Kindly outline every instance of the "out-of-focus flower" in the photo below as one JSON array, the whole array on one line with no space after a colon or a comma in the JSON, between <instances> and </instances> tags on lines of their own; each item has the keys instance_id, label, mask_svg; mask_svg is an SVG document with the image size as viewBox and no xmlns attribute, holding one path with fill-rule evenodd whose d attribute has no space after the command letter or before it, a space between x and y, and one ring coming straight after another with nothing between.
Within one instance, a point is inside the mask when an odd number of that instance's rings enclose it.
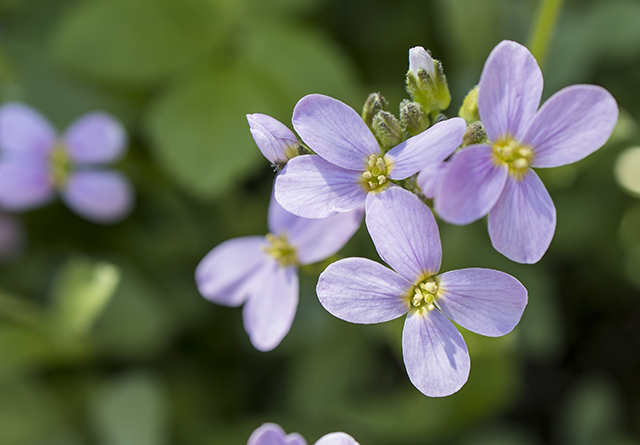
<instances>
[{"instance_id":1,"label":"out-of-focus flower","mask_svg":"<svg viewBox=\"0 0 640 445\"><path fill-rule=\"evenodd\" d=\"M332 314L346 321L367 324L388 321L408 313L403 330L403 353L405 365L411 382L425 395L435 397L446 396L458 391L467 380L471 361L463 338L451 321L473 332L488 336L502 336L511 331L519 322L527 302L527 291L517 279L500 271L476 268L456 270L439 274L442 254L438 228L432 213L416 196L398 187L383 192L371 203L366 216L367 227L380 256L393 270L369 259L359 258L342 259L332 264L320 275L317 292L321 304Z\"/></svg>"},{"instance_id":2,"label":"out-of-focus flower","mask_svg":"<svg viewBox=\"0 0 640 445\"><path fill-rule=\"evenodd\" d=\"M244 325L253 345L261 351L268 351L276 347L288 333L294 318L298 301L298 284L297 267L323 260L339 251L360 226L363 212L359 209L324 219L304 219L285 211L272 196L269 209L268 224L270 233L265 236L253 236L237 238L223 242L208 253L196 268L195 277L199 291L209 301L228 306L237 306L245 303L243 310Z\"/></svg>"},{"instance_id":3,"label":"out-of-focus flower","mask_svg":"<svg viewBox=\"0 0 640 445\"><path fill-rule=\"evenodd\" d=\"M121 123L112 116L103 112L92 112L79 117L60 138L49 122L37 111L21 103L8 103L0 107L0 208L11 211L23 211L39 207L54 199L57 190L68 207L82 217L97 223L114 223L126 217L132 209L134 199L132 186L126 176L117 171L99 169L102 165L117 161L124 154L127 143L127 135Z\"/></svg>"},{"instance_id":4,"label":"out-of-focus flower","mask_svg":"<svg viewBox=\"0 0 640 445\"><path fill-rule=\"evenodd\" d=\"M287 434L279 425L271 423L265 423L253 432L249 439L247 445L307 445L306 440L300 434L296 433ZM314 445L360 445L349 435L342 432L330 433L320 438Z\"/></svg>"},{"instance_id":5,"label":"out-of-focus flower","mask_svg":"<svg viewBox=\"0 0 640 445\"><path fill-rule=\"evenodd\" d=\"M19 254L23 250L26 240L24 229L20 221L15 216L8 214L0 213L0 261L10 260Z\"/></svg>"},{"instance_id":6,"label":"out-of-focus flower","mask_svg":"<svg viewBox=\"0 0 640 445\"><path fill-rule=\"evenodd\" d=\"M276 119L264 114L256 113L246 115L252 135L258 147L264 156L275 168L280 169L284 167L288 160L298 155L300 145L297 137L288 127Z\"/></svg>"},{"instance_id":7,"label":"out-of-focus flower","mask_svg":"<svg viewBox=\"0 0 640 445\"><path fill-rule=\"evenodd\" d=\"M305 155L291 159L276 180L275 191L276 199L285 209L299 216L310 218L322 218L352 210L388 187L395 180L403 180L413 175L429 164L442 162L461 144L466 127L464 120L460 118L453 118L439 123L383 153L375 137L356 111L340 101L323 95L314 94L303 97L295 107L293 115L293 126L302 139L317 155Z\"/></svg>"},{"instance_id":8,"label":"out-of-focus flower","mask_svg":"<svg viewBox=\"0 0 640 445\"><path fill-rule=\"evenodd\" d=\"M480 80L478 96L478 111L491 145L473 145L462 150L453 160L435 202L437 212L445 221L456 224L467 224L489 213L489 234L495 249L510 259L522 263L534 263L540 260L550 245L556 227L556 209L543 183L531 167L547 168L573 163L593 153L607 141L617 123L618 111L615 99L603 88L591 85L576 85L565 88L554 95L538 110L543 87L542 73L534 57L523 45L509 41L503 41L494 48L486 62Z\"/></svg>"}]
</instances>

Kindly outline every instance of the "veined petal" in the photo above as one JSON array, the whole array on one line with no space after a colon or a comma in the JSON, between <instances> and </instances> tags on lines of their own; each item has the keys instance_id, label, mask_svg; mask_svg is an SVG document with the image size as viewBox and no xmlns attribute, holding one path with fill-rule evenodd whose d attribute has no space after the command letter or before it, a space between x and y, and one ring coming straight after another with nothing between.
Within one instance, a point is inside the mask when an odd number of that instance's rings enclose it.
<instances>
[{"instance_id":1,"label":"veined petal","mask_svg":"<svg viewBox=\"0 0 640 445\"><path fill-rule=\"evenodd\" d=\"M72 160L76 163L87 164L108 163L115 162L123 156L127 145L127 134L122 124L113 116L104 112L92 112L82 116L72 123L66 132L64 138L67 149Z\"/></svg>"},{"instance_id":2,"label":"veined petal","mask_svg":"<svg viewBox=\"0 0 640 445\"><path fill-rule=\"evenodd\" d=\"M270 201L268 211L268 224L269 232L276 234L289 230L295 223L297 221L302 218L289 212L282 207L275 198L275 186L270 198Z\"/></svg>"},{"instance_id":3,"label":"veined petal","mask_svg":"<svg viewBox=\"0 0 640 445\"><path fill-rule=\"evenodd\" d=\"M555 167L572 163L580 160L597 150L608 140L617 122L618 114L618 109L616 101L608 91L598 86L590 85L575 85L562 89L545 102L534 118L523 140L524 143L532 147L534 154L532 161L532 167Z\"/></svg>"},{"instance_id":4,"label":"veined petal","mask_svg":"<svg viewBox=\"0 0 640 445\"><path fill-rule=\"evenodd\" d=\"M350 107L338 100L319 94L312 94L304 97L298 102L294 110L292 121L295 130L306 144L316 153L331 163L346 169L362 171L370 155L382 155L376 139L358 113Z\"/></svg>"},{"instance_id":5,"label":"veined petal","mask_svg":"<svg viewBox=\"0 0 640 445\"><path fill-rule=\"evenodd\" d=\"M261 236L252 236L227 240L208 252L198 265L195 272L195 280L200 294L209 301L226 306L238 306L244 302L251 288L250 284L258 274L259 270L266 265L269 259L262 249L266 244L265 238Z\"/></svg>"},{"instance_id":6,"label":"veined petal","mask_svg":"<svg viewBox=\"0 0 640 445\"><path fill-rule=\"evenodd\" d=\"M501 41L491 52L486 62L480 79L478 97L478 110L487 135L491 141L495 142L501 137L509 135L521 141L540 103L543 87L543 80L542 73L535 59L526 47L511 41Z\"/></svg>"},{"instance_id":7,"label":"veined petal","mask_svg":"<svg viewBox=\"0 0 640 445\"><path fill-rule=\"evenodd\" d=\"M352 436L342 432L333 432L335 433L330 433L321 437L314 445L359 445Z\"/></svg>"},{"instance_id":8,"label":"veined petal","mask_svg":"<svg viewBox=\"0 0 640 445\"><path fill-rule=\"evenodd\" d=\"M462 336L452 323L436 309L429 311L423 310L410 311L405 322L402 339L405 366L409 377L414 386L424 394L431 397L441 397L450 395L458 391L467 381L470 369L470 360L465 342Z\"/></svg>"},{"instance_id":9,"label":"veined petal","mask_svg":"<svg viewBox=\"0 0 640 445\"><path fill-rule=\"evenodd\" d=\"M385 155L385 160L392 165L388 177L397 180L404 179L416 173L427 166L442 162L462 144L466 126L465 120L458 117L439 122L423 132L405 141L393 148Z\"/></svg>"},{"instance_id":10,"label":"veined petal","mask_svg":"<svg viewBox=\"0 0 640 445\"><path fill-rule=\"evenodd\" d=\"M56 138L56 131L46 119L38 112L34 109L21 103L14 102L5 104L0 108L0 149L11 153L18 154L44 157L51 149L54 146Z\"/></svg>"},{"instance_id":11,"label":"veined petal","mask_svg":"<svg viewBox=\"0 0 640 445\"><path fill-rule=\"evenodd\" d=\"M264 352L272 350L279 344L289 331L296 313L299 292L297 267L282 267L275 261L269 261L268 265L263 267L258 276L252 283L249 297L243 309L243 316L244 326L254 347L259 350Z\"/></svg>"},{"instance_id":12,"label":"veined petal","mask_svg":"<svg viewBox=\"0 0 640 445\"><path fill-rule=\"evenodd\" d=\"M459 152L452 161L451 167L442 182L439 195L435 201L435 208L440 217L450 223L461 225L468 224L486 215L496 203L501 194L508 175L508 167L504 165L499 165L494 161L491 146L483 145L479 145L466 148Z\"/></svg>"},{"instance_id":13,"label":"veined petal","mask_svg":"<svg viewBox=\"0 0 640 445\"><path fill-rule=\"evenodd\" d=\"M278 425L273 423L265 423L252 433L248 441L247 445L307 445L307 443L303 437L296 433L286 435L285 431Z\"/></svg>"},{"instance_id":14,"label":"veined petal","mask_svg":"<svg viewBox=\"0 0 640 445\"><path fill-rule=\"evenodd\" d=\"M409 298L405 295L412 288L412 284L390 269L374 261L363 258L346 258L331 264L320 275L316 289L319 300L326 310L336 317L349 322L367 324L385 322L399 317L409 310Z\"/></svg>"},{"instance_id":15,"label":"veined petal","mask_svg":"<svg viewBox=\"0 0 640 445\"><path fill-rule=\"evenodd\" d=\"M552 200L544 185L534 170L530 170L519 180L509 176L505 189L500 198L489 214L489 234L494 248L511 260L521 263L533 264L540 260L548 248L554 235L556 224L556 210Z\"/></svg>"},{"instance_id":16,"label":"veined petal","mask_svg":"<svg viewBox=\"0 0 640 445\"><path fill-rule=\"evenodd\" d=\"M348 242L361 225L365 209L361 206L354 210L335 215L329 218L317 219L311 219L299 218L292 224L287 232L289 241L297 250L298 261L302 265L314 263L323 260L336 253Z\"/></svg>"},{"instance_id":17,"label":"veined petal","mask_svg":"<svg viewBox=\"0 0 640 445\"><path fill-rule=\"evenodd\" d=\"M362 173L344 169L336 166L316 155L303 155L291 159L275 180L275 195L278 202L287 210L299 216L309 218L324 218L355 209L365 201L367 192L359 183L360 177Z\"/></svg>"},{"instance_id":18,"label":"veined petal","mask_svg":"<svg viewBox=\"0 0 640 445\"><path fill-rule=\"evenodd\" d=\"M382 259L386 262L397 272L409 281L413 283L437 273L441 265L442 251L437 223L430 209L413 194L401 188L395 187L382 192L371 204L366 216L366 224L375 246Z\"/></svg>"},{"instance_id":19,"label":"veined petal","mask_svg":"<svg viewBox=\"0 0 640 445\"><path fill-rule=\"evenodd\" d=\"M436 199L440 192L443 181L451 166L451 162L441 162L439 163L435 163L428 166L421 170L417 177L417 183L425 197L432 199Z\"/></svg>"},{"instance_id":20,"label":"veined petal","mask_svg":"<svg viewBox=\"0 0 640 445\"><path fill-rule=\"evenodd\" d=\"M127 177L118 171L106 171L78 171L71 174L61 192L62 199L70 209L79 215L93 222L107 224L119 222L130 214L133 208L134 200L133 188Z\"/></svg>"},{"instance_id":21,"label":"veined petal","mask_svg":"<svg viewBox=\"0 0 640 445\"><path fill-rule=\"evenodd\" d=\"M439 291L436 303L439 309L454 322L471 331L482 335L494 337L507 334L517 325L520 320L527 303L527 290L519 281L510 275L496 270L476 268L449 271L439 276Z\"/></svg>"},{"instance_id":22,"label":"veined petal","mask_svg":"<svg viewBox=\"0 0 640 445\"><path fill-rule=\"evenodd\" d=\"M284 124L268 115L257 113L246 115L252 135L258 147L264 156L273 164L280 162L287 162L290 157L286 152L298 146L298 139L294 133Z\"/></svg>"},{"instance_id":23,"label":"veined petal","mask_svg":"<svg viewBox=\"0 0 640 445\"><path fill-rule=\"evenodd\" d=\"M11 211L22 211L36 208L52 200L55 196L55 190L49 176L49 168L46 158L33 157L3 156L0 162L0 208Z\"/></svg>"}]
</instances>

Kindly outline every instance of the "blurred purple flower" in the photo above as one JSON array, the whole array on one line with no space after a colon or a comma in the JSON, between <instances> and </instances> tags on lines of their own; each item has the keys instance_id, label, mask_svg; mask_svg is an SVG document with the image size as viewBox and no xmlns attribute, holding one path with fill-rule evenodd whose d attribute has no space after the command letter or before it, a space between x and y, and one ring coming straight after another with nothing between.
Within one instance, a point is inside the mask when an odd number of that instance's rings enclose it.
<instances>
[{"instance_id":1,"label":"blurred purple flower","mask_svg":"<svg viewBox=\"0 0 640 445\"><path fill-rule=\"evenodd\" d=\"M389 186L392 180L402 180L411 176L427 165L443 161L461 144L466 127L464 119L454 118L440 122L427 130L399 144L386 153L382 152L375 137L357 112L338 100L317 93L303 97L297 104L293 113L293 126L302 139L318 155L303 155L290 160L276 180L275 191L276 199L285 209L299 216L310 218L322 218L354 209Z\"/></svg>"},{"instance_id":2,"label":"blurred purple flower","mask_svg":"<svg viewBox=\"0 0 640 445\"><path fill-rule=\"evenodd\" d=\"M297 307L299 290L298 285L297 266L314 263L325 259L340 250L360 226L363 212L359 209L326 219L304 219L285 211L272 196L269 209L268 224L270 233L266 237L258 236L240 237L223 242L208 253L196 267L195 278L200 293L208 300L225 306L238 306L244 303L243 314L244 325L253 345L261 351L269 351L276 347L289 332Z\"/></svg>"},{"instance_id":3,"label":"blurred purple flower","mask_svg":"<svg viewBox=\"0 0 640 445\"><path fill-rule=\"evenodd\" d=\"M269 160L274 167L281 170L288 161L288 160L298 155L299 141L297 137L288 127L277 120L267 115L257 113L245 115L250 126L250 130L255 141L262 154Z\"/></svg>"},{"instance_id":4,"label":"blurred purple flower","mask_svg":"<svg viewBox=\"0 0 640 445\"><path fill-rule=\"evenodd\" d=\"M271 423L265 423L253 432L250 437L247 445L308 445L303 437L297 433L292 433L288 435L285 432L279 425ZM360 445L349 435L342 432L330 433L320 438L314 445Z\"/></svg>"},{"instance_id":5,"label":"blurred purple flower","mask_svg":"<svg viewBox=\"0 0 640 445\"><path fill-rule=\"evenodd\" d=\"M15 216L8 214L0 213L0 261L10 260L20 254L24 248L26 241L26 239L23 227L21 223Z\"/></svg>"},{"instance_id":6,"label":"blurred purple flower","mask_svg":"<svg viewBox=\"0 0 640 445\"><path fill-rule=\"evenodd\" d=\"M127 142L127 136L121 123L112 116L103 112L93 112L85 114L72 123L63 136L59 138L50 123L37 111L21 103L6 103L0 109L0 207L10 211L22 211L42 206L53 199L57 190L68 207L82 217L97 223L114 223L129 215L133 205L133 191L129 180L118 171L96 169L101 165L114 162L124 154Z\"/></svg>"},{"instance_id":7,"label":"blurred purple flower","mask_svg":"<svg viewBox=\"0 0 640 445\"><path fill-rule=\"evenodd\" d=\"M489 213L489 234L495 249L510 259L522 263L534 263L540 260L550 245L556 227L556 210L549 194L538 176L530 167L548 168L573 163L593 153L607 141L617 122L618 110L615 99L603 88L591 85L576 85L565 88L554 95L537 111L543 90L542 73L531 53L521 44L504 40L494 48L486 62L480 80L478 98L478 110L487 135L493 145L474 145L464 149L455 157L435 201L437 212L445 221L456 224L467 224Z\"/></svg>"},{"instance_id":8,"label":"blurred purple flower","mask_svg":"<svg viewBox=\"0 0 640 445\"><path fill-rule=\"evenodd\" d=\"M320 276L316 290L321 304L332 314L348 322L369 324L388 321L408 313L403 330L403 353L405 365L411 382L425 395L434 397L447 396L459 390L468 378L470 360L464 339L450 320L473 332L488 336L502 336L511 331L519 322L527 302L527 292L520 282L508 274L495 270L475 268L456 270L437 275L440 268L442 255L438 228L432 213L416 196L401 188L393 188L382 193L371 203L366 216L366 224L379 255L393 270L371 260L362 258L348 258L332 263Z\"/></svg>"}]
</instances>

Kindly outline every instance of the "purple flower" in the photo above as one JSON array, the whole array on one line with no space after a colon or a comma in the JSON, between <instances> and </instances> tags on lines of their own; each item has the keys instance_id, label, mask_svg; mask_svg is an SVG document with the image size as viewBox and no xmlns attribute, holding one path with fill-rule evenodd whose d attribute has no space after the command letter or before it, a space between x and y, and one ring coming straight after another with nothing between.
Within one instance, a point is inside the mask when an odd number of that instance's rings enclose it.
<instances>
[{"instance_id":1,"label":"purple flower","mask_svg":"<svg viewBox=\"0 0 640 445\"><path fill-rule=\"evenodd\" d=\"M593 153L607 141L617 122L618 111L615 99L603 88L591 85L577 85L565 88L554 95L538 110L543 87L543 77L535 59L525 47L514 42L503 41L494 48L486 62L480 80L478 98L478 110L487 135L493 145L474 145L464 149L455 157L435 202L437 212L445 221L457 224L467 224L489 213L489 232L493 247L511 260L523 263L534 263L540 260L550 245L556 227L556 210L549 194L538 176L530 167L548 168L573 163Z\"/></svg>"},{"instance_id":2,"label":"purple flower","mask_svg":"<svg viewBox=\"0 0 640 445\"><path fill-rule=\"evenodd\" d=\"M19 255L24 249L26 242L26 238L22 224L14 215L0 213L0 262L13 259Z\"/></svg>"},{"instance_id":3,"label":"purple flower","mask_svg":"<svg viewBox=\"0 0 640 445\"><path fill-rule=\"evenodd\" d=\"M366 218L367 227L380 257L391 266L393 270L371 260L362 258L347 258L333 263L320 275L317 291L321 304L332 314L346 321L367 324L388 321L407 313L402 339L404 361L410 380L424 395L436 397L449 395L460 389L467 379L470 367L469 355L463 338L451 321L473 332L488 336L501 336L511 331L519 321L527 302L527 291L518 280L500 271L476 268L456 270L438 274L441 263L441 247L437 225L431 211L415 196L402 188L393 188L380 194L370 205Z\"/></svg>"},{"instance_id":4,"label":"purple flower","mask_svg":"<svg viewBox=\"0 0 640 445\"><path fill-rule=\"evenodd\" d=\"M438 123L427 130L399 144L385 154L381 150L375 137L357 112L338 100L323 95L313 94L300 99L293 112L293 126L302 139L317 155L303 155L290 160L276 180L275 191L276 199L285 209L299 216L310 218L322 218L354 209L364 203L368 196L373 196L387 188L393 180L400 180L408 178L427 165L440 162L450 155L461 143L466 127L464 119L454 118Z\"/></svg>"},{"instance_id":5,"label":"purple flower","mask_svg":"<svg viewBox=\"0 0 640 445\"><path fill-rule=\"evenodd\" d=\"M121 220L130 213L133 203L133 192L129 180L117 171L97 169L100 165L115 162L123 155L126 147L127 137L123 127L114 117L103 112L94 112L83 115L72 124L60 139L51 125L40 113L22 103L7 103L0 108L0 207L12 211L22 211L42 206L54 198L57 190L68 207L80 216L97 223L112 223Z\"/></svg>"},{"instance_id":6,"label":"purple flower","mask_svg":"<svg viewBox=\"0 0 640 445\"><path fill-rule=\"evenodd\" d=\"M336 253L351 237L360 226L363 212L359 209L327 219L315 220L300 218L285 211L272 196L269 209L268 224L270 233L265 236L253 236L231 239L217 246L204 257L196 268L195 277L199 291L208 300L225 306L238 306L244 303L243 318L245 328L253 345L261 351L269 351L276 347L289 331L296 311L298 300L298 287L297 266L318 262Z\"/></svg>"},{"instance_id":7,"label":"purple flower","mask_svg":"<svg viewBox=\"0 0 640 445\"><path fill-rule=\"evenodd\" d=\"M255 141L262 154L277 168L281 168L286 164L288 160L299 154L298 148L300 144L295 134L287 127L277 120L267 115L256 113L247 115L247 120L250 126L250 130Z\"/></svg>"},{"instance_id":8,"label":"purple flower","mask_svg":"<svg viewBox=\"0 0 640 445\"><path fill-rule=\"evenodd\" d=\"M250 437L247 445L308 445L305 440L299 433L292 433L288 435L285 432L279 425L271 423L265 423L253 432ZM318 440L314 445L360 445L350 435L340 432L326 434Z\"/></svg>"}]
</instances>

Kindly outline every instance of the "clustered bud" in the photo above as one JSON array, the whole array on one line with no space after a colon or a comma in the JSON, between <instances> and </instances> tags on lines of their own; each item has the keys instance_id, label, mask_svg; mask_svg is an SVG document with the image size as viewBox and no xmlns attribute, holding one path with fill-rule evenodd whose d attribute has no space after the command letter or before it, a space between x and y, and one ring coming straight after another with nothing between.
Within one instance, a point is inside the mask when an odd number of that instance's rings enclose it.
<instances>
[{"instance_id":1,"label":"clustered bud","mask_svg":"<svg viewBox=\"0 0 640 445\"><path fill-rule=\"evenodd\" d=\"M423 47L415 47L410 50L409 56L410 64L406 79L407 91L412 96L413 100L418 103L423 107L423 111L428 114L434 114L449 107L451 99L446 78L440 61L432 59L429 53Z\"/></svg>"}]
</instances>

